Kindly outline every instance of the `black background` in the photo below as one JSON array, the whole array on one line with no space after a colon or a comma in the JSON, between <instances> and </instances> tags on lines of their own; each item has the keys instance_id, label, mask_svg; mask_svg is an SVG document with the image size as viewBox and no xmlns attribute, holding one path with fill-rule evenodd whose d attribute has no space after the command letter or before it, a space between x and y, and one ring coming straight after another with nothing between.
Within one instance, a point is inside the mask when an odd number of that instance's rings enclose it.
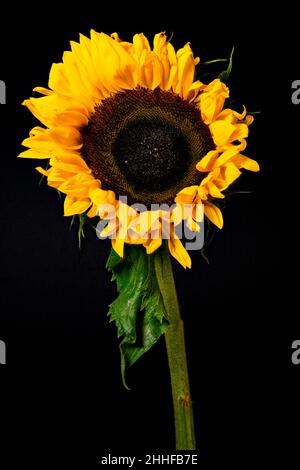
<instances>
[{"instance_id":1,"label":"black background","mask_svg":"<svg viewBox=\"0 0 300 470\"><path fill-rule=\"evenodd\" d=\"M127 392L121 384L119 351L114 325L108 323L107 309L117 293L105 268L110 243L98 241L92 228L87 228L83 248L79 252L75 229L69 230L70 219L63 217L63 206L56 192L39 183L40 176L33 170L37 162L16 159L22 141L36 121L20 103L29 96L34 85L46 86L51 63L59 61L70 40L77 40L79 31L88 35L90 28L109 33L118 31L123 39L130 40L133 34L142 31L150 36L162 30L174 35L172 42L177 49L190 40L194 51L203 61L227 56L235 45L233 74L230 82L231 94L251 111L261 111L251 128L247 154L260 162L261 173L243 175L237 189L250 190L252 194L230 196L226 201L224 230L217 232L207 251L209 266L198 253L192 253L193 269L187 272L174 263L179 298L186 331L186 339L200 459L203 468L216 468L220 465L272 464L280 458L285 465L295 462L300 438L299 387L300 367L291 364L291 342L300 338L297 271L297 196L299 156L298 131L300 108L291 103L291 82L300 78L297 45L297 21L289 11L273 7L267 14L248 4L199 5L183 4L162 9L162 5L139 4L103 6L85 2L63 10L62 5L38 5L7 12L2 16L0 75L7 85L7 105L0 106L1 166L1 249L0 338L7 343L7 366L0 366L1 422L2 433L0 458L10 463L38 463L42 469L49 461L67 468L80 461L87 468L93 468L100 456L109 453L133 455L147 451L171 451L173 447L172 409L165 349L162 340L128 372L128 382L133 390Z\"/></svg>"}]
</instances>

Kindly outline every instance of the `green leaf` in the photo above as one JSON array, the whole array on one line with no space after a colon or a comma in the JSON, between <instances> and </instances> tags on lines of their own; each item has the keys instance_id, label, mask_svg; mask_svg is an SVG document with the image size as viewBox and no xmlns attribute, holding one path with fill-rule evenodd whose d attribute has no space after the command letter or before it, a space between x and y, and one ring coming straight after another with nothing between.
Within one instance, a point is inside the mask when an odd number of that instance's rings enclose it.
<instances>
[{"instance_id":1,"label":"green leaf","mask_svg":"<svg viewBox=\"0 0 300 470\"><path fill-rule=\"evenodd\" d=\"M117 284L117 289L119 294L116 300L112 302L109 309L110 321L115 321L117 328L118 337L121 337L120 349L121 353L121 366L123 382L126 388L125 377L125 370L132 365L157 342L160 337L166 330L168 326L164 304L158 285L154 268L153 255L147 255L144 247L138 246L128 246L123 260L112 250L107 262L107 268L113 273L112 280L116 280Z\"/></svg>"},{"instance_id":2,"label":"green leaf","mask_svg":"<svg viewBox=\"0 0 300 470\"><path fill-rule=\"evenodd\" d=\"M113 272L112 280L117 280L117 288L119 295L116 300L112 302L109 309L110 321L116 321L118 337L125 335L126 341L132 343L136 342L136 324L137 314L140 310L144 286L147 278L147 259L142 254L142 250L137 249L137 247L130 247L131 249L127 250L126 257L123 261L121 257L118 263L114 254L110 255L107 264L108 269Z\"/></svg>"},{"instance_id":3,"label":"green leaf","mask_svg":"<svg viewBox=\"0 0 300 470\"><path fill-rule=\"evenodd\" d=\"M162 323L166 317L166 312L164 306L163 299L161 293L159 289L155 271L153 255L151 256L148 255L148 277L146 283L146 289L143 296L141 308L153 316L156 317L159 322Z\"/></svg>"},{"instance_id":4,"label":"green leaf","mask_svg":"<svg viewBox=\"0 0 300 470\"><path fill-rule=\"evenodd\" d=\"M227 69L222 72L219 74L219 78L222 82L226 83L228 80L232 70L233 60L234 47L233 47L230 55L229 62Z\"/></svg>"}]
</instances>

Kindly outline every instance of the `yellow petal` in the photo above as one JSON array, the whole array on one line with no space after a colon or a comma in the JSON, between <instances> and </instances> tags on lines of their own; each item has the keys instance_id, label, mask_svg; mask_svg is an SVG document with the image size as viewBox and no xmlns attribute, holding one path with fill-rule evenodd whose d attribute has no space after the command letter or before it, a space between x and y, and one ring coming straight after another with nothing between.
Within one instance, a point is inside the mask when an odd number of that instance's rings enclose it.
<instances>
[{"instance_id":1,"label":"yellow petal","mask_svg":"<svg viewBox=\"0 0 300 470\"><path fill-rule=\"evenodd\" d=\"M59 191L72 196L76 198L84 199L89 197L89 191L93 188L99 187L100 183L99 181L95 179L92 175L88 175L84 173L78 173L66 180L58 187Z\"/></svg>"},{"instance_id":2,"label":"yellow petal","mask_svg":"<svg viewBox=\"0 0 300 470\"><path fill-rule=\"evenodd\" d=\"M220 153L216 150L211 150L213 151L209 151L206 156L201 159L197 164L196 167L198 171L203 172L211 171L212 170L217 158L219 154Z\"/></svg>"},{"instance_id":3,"label":"yellow petal","mask_svg":"<svg viewBox=\"0 0 300 470\"><path fill-rule=\"evenodd\" d=\"M192 217L188 217L186 220L186 224L189 230L193 232L200 232L200 228L198 223L195 221L194 221Z\"/></svg>"},{"instance_id":4,"label":"yellow petal","mask_svg":"<svg viewBox=\"0 0 300 470\"><path fill-rule=\"evenodd\" d=\"M48 171L49 172L48 177L48 185L52 187L58 188L62 183L74 175L71 173L66 172L60 169L58 169L54 167L50 167Z\"/></svg>"},{"instance_id":5,"label":"yellow petal","mask_svg":"<svg viewBox=\"0 0 300 470\"><path fill-rule=\"evenodd\" d=\"M242 168L246 169L250 171L256 172L260 171L260 169L259 165L256 161L245 156L241 154L236 155L233 160L235 164L238 168Z\"/></svg>"},{"instance_id":6,"label":"yellow petal","mask_svg":"<svg viewBox=\"0 0 300 470\"><path fill-rule=\"evenodd\" d=\"M100 235L102 238L106 238L114 236L114 237L116 236L117 228L117 224L115 219L112 220L111 219L102 231L101 231Z\"/></svg>"},{"instance_id":7,"label":"yellow petal","mask_svg":"<svg viewBox=\"0 0 300 470\"><path fill-rule=\"evenodd\" d=\"M165 48L167 44L167 38L165 33L164 32L160 32L162 33L159 33L154 36L153 45L153 50L156 54L160 55Z\"/></svg>"},{"instance_id":8,"label":"yellow petal","mask_svg":"<svg viewBox=\"0 0 300 470\"><path fill-rule=\"evenodd\" d=\"M209 194L214 198L221 198L223 199L225 197L221 192L219 188L212 182L211 181L208 185Z\"/></svg>"},{"instance_id":9,"label":"yellow petal","mask_svg":"<svg viewBox=\"0 0 300 470\"><path fill-rule=\"evenodd\" d=\"M182 204L191 204L196 196L198 188L198 186L194 185L185 188L178 193L177 194L175 198L175 203Z\"/></svg>"},{"instance_id":10,"label":"yellow petal","mask_svg":"<svg viewBox=\"0 0 300 470\"><path fill-rule=\"evenodd\" d=\"M215 163L215 166L221 166L229 161L236 155L239 153L239 149L238 146L232 146L221 154L218 158Z\"/></svg>"},{"instance_id":11,"label":"yellow petal","mask_svg":"<svg viewBox=\"0 0 300 470\"><path fill-rule=\"evenodd\" d=\"M230 142L231 136L234 132L236 127L228 122L222 120L218 120L213 122L210 125L210 129L213 136L214 141L216 145L221 147L222 146L229 142Z\"/></svg>"},{"instance_id":12,"label":"yellow petal","mask_svg":"<svg viewBox=\"0 0 300 470\"><path fill-rule=\"evenodd\" d=\"M83 213L84 212L90 207L91 203L90 199L88 199L78 200L72 197L67 195L64 202L64 215L66 216L70 216Z\"/></svg>"},{"instance_id":13,"label":"yellow petal","mask_svg":"<svg viewBox=\"0 0 300 470\"><path fill-rule=\"evenodd\" d=\"M48 177L49 173L49 170L45 170L44 168L40 167L36 167L35 169L41 174L47 177Z\"/></svg>"},{"instance_id":14,"label":"yellow petal","mask_svg":"<svg viewBox=\"0 0 300 470\"><path fill-rule=\"evenodd\" d=\"M197 222L201 222L203 221L204 213L204 205L202 202L198 202L198 203L194 205L192 212L193 219Z\"/></svg>"},{"instance_id":15,"label":"yellow petal","mask_svg":"<svg viewBox=\"0 0 300 470\"><path fill-rule=\"evenodd\" d=\"M63 55L63 60L64 72L68 80L70 87L72 95L76 97L79 102L83 104L92 112L94 108L94 104L91 98L92 94L92 90L91 85L87 77L87 73L84 71L83 67L79 66L75 54L70 51L66 51Z\"/></svg>"},{"instance_id":16,"label":"yellow petal","mask_svg":"<svg viewBox=\"0 0 300 470\"><path fill-rule=\"evenodd\" d=\"M172 256L186 269L186 267L191 268L191 259L188 253L183 246L180 240L172 235L170 240L169 238L168 243L169 250Z\"/></svg>"},{"instance_id":17,"label":"yellow petal","mask_svg":"<svg viewBox=\"0 0 300 470\"><path fill-rule=\"evenodd\" d=\"M170 221L176 226L180 224L186 215L184 210L186 206L187 205L183 204L176 203L176 206L172 208L171 214Z\"/></svg>"},{"instance_id":18,"label":"yellow petal","mask_svg":"<svg viewBox=\"0 0 300 470\"><path fill-rule=\"evenodd\" d=\"M78 174L83 169L79 165L71 163L65 163L61 161L56 161L55 163L55 167L59 169L63 170L70 173Z\"/></svg>"},{"instance_id":19,"label":"yellow petal","mask_svg":"<svg viewBox=\"0 0 300 470\"><path fill-rule=\"evenodd\" d=\"M242 139L248 137L248 132L249 134L248 127L246 124L236 124L235 127L235 129L231 136L231 140L233 141Z\"/></svg>"},{"instance_id":20,"label":"yellow petal","mask_svg":"<svg viewBox=\"0 0 300 470\"><path fill-rule=\"evenodd\" d=\"M216 206L210 202L205 200L204 205L204 212L207 218L220 229L223 227L223 218L221 210Z\"/></svg>"},{"instance_id":21,"label":"yellow petal","mask_svg":"<svg viewBox=\"0 0 300 470\"><path fill-rule=\"evenodd\" d=\"M44 153L37 150L30 150L32 149L21 152L18 156L18 157L23 158L42 159L49 159L50 155L45 151Z\"/></svg>"},{"instance_id":22,"label":"yellow petal","mask_svg":"<svg viewBox=\"0 0 300 470\"><path fill-rule=\"evenodd\" d=\"M119 36L117 32L115 32L111 34L111 36L115 41L120 42L121 42L121 38L120 40Z\"/></svg>"},{"instance_id":23,"label":"yellow petal","mask_svg":"<svg viewBox=\"0 0 300 470\"><path fill-rule=\"evenodd\" d=\"M177 80L178 74L178 66L176 54L175 50L172 44L168 43L167 46L167 50L169 63L170 68L168 82L167 80L166 90L173 89L173 91L176 87Z\"/></svg>"},{"instance_id":24,"label":"yellow petal","mask_svg":"<svg viewBox=\"0 0 300 470\"><path fill-rule=\"evenodd\" d=\"M167 39L166 34L162 32L163 33L156 34L154 38L154 45L153 49L154 53L158 56L162 65L162 78L160 83L160 87L165 90L167 89L170 73L170 64L168 54L168 43Z\"/></svg>"},{"instance_id":25,"label":"yellow petal","mask_svg":"<svg viewBox=\"0 0 300 470\"><path fill-rule=\"evenodd\" d=\"M156 54L150 51L144 50L141 56L140 63L140 77L139 84L152 90L159 86L163 78L163 69L162 64Z\"/></svg>"},{"instance_id":26,"label":"yellow petal","mask_svg":"<svg viewBox=\"0 0 300 470\"><path fill-rule=\"evenodd\" d=\"M70 97L71 93L71 89L69 81L65 71L64 64L60 63L53 63L50 71L48 85L51 90L56 91L62 94L69 95Z\"/></svg>"},{"instance_id":27,"label":"yellow petal","mask_svg":"<svg viewBox=\"0 0 300 470\"><path fill-rule=\"evenodd\" d=\"M35 92L45 95L52 95L54 92L53 91L43 87L36 87L32 90Z\"/></svg>"},{"instance_id":28,"label":"yellow petal","mask_svg":"<svg viewBox=\"0 0 300 470\"><path fill-rule=\"evenodd\" d=\"M191 102L192 101L198 96L200 91L204 90L205 86L203 83L198 80L196 80L196 81L192 83L187 92L187 94L186 99Z\"/></svg>"},{"instance_id":29,"label":"yellow petal","mask_svg":"<svg viewBox=\"0 0 300 470\"><path fill-rule=\"evenodd\" d=\"M161 237L157 237L159 238L151 239L148 243L144 244L144 245L146 249L147 254L150 255L154 252L162 245L162 241Z\"/></svg>"},{"instance_id":30,"label":"yellow petal","mask_svg":"<svg viewBox=\"0 0 300 470\"><path fill-rule=\"evenodd\" d=\"M47 127L63 125L64 126L74 126L80 128L88 123L87 109L86 108L70 98L64 97L60 97L52 92L50 95L26 100L23 103L31 112L38 119Z\"/></svg>"},{"instance_id":31,"label":"yellow petal","mask_svg":"<svg viewBox=\"0 0 300 470\"><path fill-rule=\"evenodd\" d=\"M134 49L137 56L139 59L142 54L144 50L149 51L150 51L150 47L148 39L145 37L143 33L138 34L134 35L133 40Z\"/></svg>"},{"instance_id":32,"label":"yellow petal","mask_svg":"<svg viewBox=\"0 0 300 470\"><path fill-rule=\"evenodd\" d=\"M119 89L126 89L135 88L136 84L136 79L137 63L130 53L125 49L123 48L121 44L105 34L101 33L99 43L99 53L102 58L102 62L106 65L103 69L102 73L105 73L106 80L115 87Z\"/></svg>"},{"instance_id":33,"label":"yellow petal","mask_svg":"<svg viewBox=\"0 0 300 470\"><path fill-rule=\"evenodd\" d=\"M184 98L187 98L189 90L193 82L195 73L195 60L193 56L193 53L191 49L189 44L186 44L183 48L178 50L177 54L178 66L178 82L174 91Z\"/></svg>"},{"instance_id":34,"label":"yellow petal","mask_svg":"<svg viewBox=\"0 0 300 470\"><path fill-rule=\"evenodd\" d=\"M247 126L249 126L253 123L254 119L254 116L250 115L247 115L245 121Z\"/></svg>"},{"instance_id":35,"label":"yellow petal","mask_svg":"<svg viewBox=\"0 0 300 470\"><path fill-rule=\"evenodd\" d=\"M221 112L224 105L225 99L229 97L229 90L224 83L222 83L219 79L215 79L208 85L204 88L202 93L200 94L199 101L200 108L203 120L207 124L212 123L218 116Z\"/></svg>"},{"instance_id":36,"label":"yellow petal","mask_svg":"<svg viewBox=\"0 0 300 470\"><path fill-rule=\"evenodd\" d=\"M234 163L230 162L225 166L225 180L226 186L228 186L234 182L241 174L241 173Z\"/></svg>"},{"instance_id":37,"label":"yellow petal","mask_svg":"<svg viewBox=\"0 0 300 470\"><path fill-rule=\"evenodd\" d=\"M96 216L97 214L97 206L94 204L93 203L90 209L87 213L87 216L90 218L92 218Z\"/></svg>"},{"instance_id":38,"label":"yellow petal","mask_svg":"<svg viewBox=\"0 0 300 470\"><path fill-rule=\"evenodd\" d=\"M124 242L125 242L124 238L120 238L116 237L118 238L112 239L112 246L115 252L122 258L123 258L124 254Z\"/></svg>"},{"instance_id":39,"label":"yellow petal","mask_svg":"<svg viewBox=\"0 0 300 470\"><path fill-rule=\"evenodd\" d=\"M115 194L113 191L107 190L102 190L101 188L98 188L90 190L89 195L89 196L94 204L98 207L99 205L106 204L114 204L115 202Z\"/></svg>"}]
</instances>

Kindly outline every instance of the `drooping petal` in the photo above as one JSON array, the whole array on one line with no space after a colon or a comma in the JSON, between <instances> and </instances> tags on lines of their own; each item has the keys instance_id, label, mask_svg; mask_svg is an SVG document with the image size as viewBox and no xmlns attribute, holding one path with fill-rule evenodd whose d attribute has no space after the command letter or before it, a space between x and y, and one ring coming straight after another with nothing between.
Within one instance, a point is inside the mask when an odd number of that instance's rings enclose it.
<instances>
[{"instance_id":1,"label":"drooping petal","mask_svg":"<svg viewBox=\"0 0 300 470\"><path fill-rule=\"evenodd\" d=\"M162 241L161 237L156 237L158 238L153 238L148 240L144 245L146 249L147 254L149 255L153 253L162 245Z\"/></svg>"},{"instance_id":2,"label":"drooping petal","mask_svg":"<svg viewBox=\"0 0 300 470\"><path fill-rule=\"evenodd\" d=\"M206 156L201 159L200 162L197 163L196 168L201 172L207 172L212 170L219 154L219 151L215 150L211 150L213 151L209 151Z\"/></svg>"},{"instance_id":3,"label":"drooping petal","mask_svg":"<svg viewBox=\"0 0 300 470\"><path fill-rule=\"evenodd\" d=\"M176 195L175 202L179 204L191 204L194 200L197 194L198 186L196 185L192 186L190 186L185 188L182 190Z\"/></svg>"},{"instance_id":4,"label":"drooping petal","mask_svg":"<svg viewBox=\"0 0 300 470\"><path fill-rule=\"evenodd\" d=\"M241 154L237 154L233 159L233 161L238 168L242 168L246 169L250 171L256 172L260 171L260 168L258 163L254 160Z\"/></svg>"},{"instance_id":5,"label":"drooping petal","mask_svg":"<svg viewBox=\"0 0 300 470\"><path fill-rule=\"evenodd\" d=\"M207 218L220 229L223 227L223 218L221 210L216 206L210 202L205 200L204 205L204 211Z\"/></svg>"},{"instance_id":6,"label":"drooping petal","mask_svg":"<svg viewBox=\"0 0 300 470\"><path fill-rule=\"evenodd\" d=\"M64 202L64 215L66 216L70 216L83 213L84 212L90 207L91 203L90 199L83 199L79 200L71 196L67 195Z\"/></svg>"},{"instance_id":7,"label":"drooping petal","mask_svg":"<svg viewBox=\"0 0 300 470\"><path fill-rule=\"evenodd\" d=\"M202 92L199 97L199 105L202 116L203 121L207 124L212 123L217 117L222 110L224 105L225 99L229 97L229 90L227 86L218 79L214 79L210 84L206 86Z\"/></svg>"},{"instance_id":8,"label":"drooping petal","mask_svg":"<svg viewBox=\"0 0 300 470\"><path fill-rule=\"evenodd\" d=\"M188 268L186 267L191 268L191 259L188 253L183 246L180 240L171 232L171 236L169 240L168 241L168 246L171 254L185 269Z\"/></svg>"},{"instance_id":9,"label":"drooping petal","mask_svg":"<svg viewBox=\"0 0 300 470\"><path fill-rule=\"evenodd\" d=\"M210 124L210 130L212 134L215 144L220 147L231 141L231 136L232 136L236 129L234 125L226 121L222 120L218 120L213 122Z\"/></svg>"},{"instance_id":10,"label":"drooping petal","mask_svg":"<svg viewBox=\"0 0 300 470\"><path fill-rule=\"evenodd\" d=\"M124 254L124 245L125 241L124 238L120 238L118 237L114 239L112 239L112 246L115 252L122 258L123 258Z\"/></svg>"}]
</instances>

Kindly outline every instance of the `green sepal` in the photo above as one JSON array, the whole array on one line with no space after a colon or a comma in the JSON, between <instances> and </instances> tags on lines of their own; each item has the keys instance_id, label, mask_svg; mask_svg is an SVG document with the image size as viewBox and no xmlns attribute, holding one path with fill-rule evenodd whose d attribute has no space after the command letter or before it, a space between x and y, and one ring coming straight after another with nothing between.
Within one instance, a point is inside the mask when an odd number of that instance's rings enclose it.
<instances>
[{"instance_id":1,"label":"green sepal","mask_svg":"<svg viewBox=\"0 0 300 470\"><path fill-rule=\"evenodd\" d=\"M84 237L84 230L83 230L85 222L86 222L87 216L84 212L83 214L73 215L70 224L70 230L71 230L73 226L76 219L78 218L78 229L77 233L78 239L78 246L80 250L82 245L82 240Z\"/></svg>"},{"instance_id":2,"label":"green sepal","mask_svg":"<svg viewBox=\"0 0 300 470\"><path fill-rule=\"evenodd\" d=\"M118 297L112 303L109 308L110 321L115 321L117 328L117 334L121 341L120 345L122 378L124 386L128 388L125 381L125 370L132 365L157 342L161 335L164 334L168 326L167 316L162 297L158 285L155 273L154 264L154 255L147 255L144 247L140 246L127 246L124 258L120 258L116 252L112 249L107 262L107 267L113 274L111 279L117 282Z\"/></svg>"},{"instance_id":3,"label":"green sepal","mask_svg":"<svg viewBox=\"0 0 300 470\"><path fill-rule=\"evenodd\" d=\"M228 80L232 70L233 60L234 47L233 47L231 52L227 69L221 72L218 77L222 82L226 83Z\"/></svg>"},{"instance_id":4,"label":"green sepal","mask_svg":"<svg viewBox=\"0 0 300 470\"><path fill-rule=\"evenodd\" d=\"M83 228L86 221L87 216L84 212L83 214L79 214L79 218L78 235L78 239L79 249L81 249L82 239L85 237Z\"/></svg>"},{"instance_id":5,"label":"green sepal","mask_svg":"<svg viewBox=\"0 0 300 470\"><path fill-rule=\"evenodd\" d=\"M204 62L200 62L200 65L205 66L203 65L208 65L216 63L224 62L228 62L228 59L212 59L214 60L209 60Z\"/></svg>"}]
</instances>

